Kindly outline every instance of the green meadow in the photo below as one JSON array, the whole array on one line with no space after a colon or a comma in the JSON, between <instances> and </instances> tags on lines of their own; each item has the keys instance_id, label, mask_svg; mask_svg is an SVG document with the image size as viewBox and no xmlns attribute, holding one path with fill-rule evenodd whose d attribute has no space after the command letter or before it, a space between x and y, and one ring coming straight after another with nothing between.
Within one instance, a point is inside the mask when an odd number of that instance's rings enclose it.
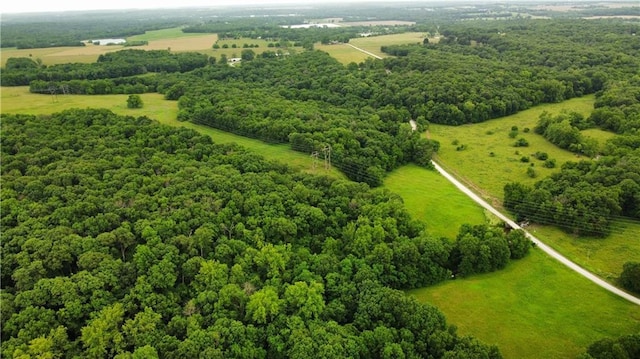
<instances>
[{"instance_id":1,"label":"green meadow","mask_svg":"<svg viewBox=\"0 0 640 359\"><path fill-rule=\"evenodd\" d=\"M182 27L177 27L173 28L163 29L159 30L147 31L143 34L139 35L135 35L127 38L128 41L154 41L172 39L192 37L200 37L204 34L200 33L186 33L182 31Z\"/></svg>"},{"instance_id":2,"label":"green meadow","mask_svg":"<svg viewBox=\"0 0 640 359\"><path fill-rule=\"evenodd\" d=\"M611 234L604 238L596 237L580 237L567 233L556 227L548 226L532 226L529 230L549 245L581 266L614 284L622 271L623 264L630 261L640 262L640 223L621 219L613 221Z\"/></svg>"},{"instance_id":3,"label":"green meadow","mask_svg":"<svg viewBox=\"0 0 640 359\"><path fill-rule=\"evenodd\" d=\"M353 62L358 63L364 62L368 58L370 58L370 56L363 52L357 50L352 47L345 44L329 44L325 45L319 44L315 44L314 49L326 52L341 63L346 65Z\"/></svg>"},{"instance_id":4,"label":"green meadow","mask_svg":"<svg viewBox=\"0 0 640 359\"><path fill-rule=\"evenodd\" d=\"M481 189L478 193L495 204L502 202L504 184L517 181L530 185L558 170L565 161L578 161L583 157L557 147L533 131L541 114L545 111L556 114L563 110L576 111L588 117L593 108L595 97L591 95L565 101L561 103L540 105L513 115L476 124L457 126L450 126L431 124L426 136L439 141L441 145L437 156L439 162L447 169L451 170L458 177L475 189ZM545 168L542 162L531 156L538 151L548 153L550 159L555 159L557 163L556 169ZM529 147L514 147L515 141L520 138L525 138L529 143ZM533 165L538 175L535 179L527 176L527 169ZM518 126L518 135L514 138L509 138L512 126ZM521 162L521 157L529 157L530 163ZM465 150L456 150L462 145L466 146ZM530 132L525 132L527 127Z\"/></svg>"},{"instance_id":5,"label":"green meadow","mask_svg":"<svg viewBox=\"0 0 640 359\"><path fill-rule=\"evenodd\" d=\"M379 36L363 37L349 40L350 44L377 55L381 57L385 57L389 56L379 50L382 46L399 45L418 43L423 43L426 34L419 32L410 32L406 33ZM335 44L323 45L318 43L314 45L315 49L327 52L333 57L343 64L348 64L352 62L359 63L371 57L370 56L352 47L345 44Z\"/></svg>"},{"instance_id":6,"label":"green meadow","mask_svg":"<svg viewBox=\"0 0 640 359\"><path fill-rule=\"evenodd\" d=\"M556 113L565 110L578 112L586 116L592 111L595 98L591 95L573 99L556 104L545 104L510 116L481 123L455 127L432 124L426 136L441 142L438 160L444 167L481 195L496 207L501 208L504 184L516 181L530 185L558 170L562 164L568 161L578 161L586 158L557 147L533 131L542 112ZM620 220L615 222L611 235L604 238L577 237L554 227L534 227L541 240L559 251L575 262L612 282L621 273L623 264L628 261L640 261L640 222ZM601 145L615 134L597 129L583 130L583 135L595 138ZM536 159L533 154L539 151L548 153L549 157L557 161L557 168L549 169L544 167L543 162ZM513 145L518 138L525 138L529 143L529 147L514 147ZM528 177L526 170L532 165L537 174L535 178ZM518 134L515 139L509 137L512 126L518 126ZM529 157L530 163L521 162L521 157ZM466 144L466 149L458 152L457 147ZM529 132L525 134L524 128L530 128Z\"/></svg>"},{"instance_id":7,"label":"green meadow","mask_svg":"<svg viewBox=\"0 0 640 359\"><path fill-rule=\"evenodd\" d=\"M241 56L243 50L252 50L257 55L261 54L266 51L280 51L292 53L297 51L301 51L301 48L284 48L268 47L270 42L262 39L242 38L237 39L219 39L214 43L219 45L221 48L215 49L211 47L205 51L201 51L201 52L217 58L218 60L223 54L228 58L237 58ZM259 47L247 48L242 48L246 44L247 46L252 45L256 45ZM222 48L225 44L229 48ZM236 48L232 48L235 44Z\"/></svg>"},{"instance_id":8,"label":"green meadow","mask_svg":"<svg viewBox=\"0 0 640 359\"><path fill-rule=\"evenodd\" d=\"M167 125L191 128L208 135L217 143L227 143L234 142L250 149L270 160L280 161L305 172L331 176L337 178L346 178L340 171L333 167L326 171L320 163L314 170L312 158L308 154L292 151L287 144L269 144L262 141L233 134L208 127L187 122L180 122L176 120L178 110L176 101L165 101L162 94L150 93L140 95L145 105L140 109L133 109L127 108L126 102L128 95L102 95L98 96L78 95L61 95L55 96L34 94L30 93L28 87L2 87L0 94L0 108L3 113L48 114L62 111L71 108L106 108L118 114L132 116L146 116Z\"/></svg>"},{"instance_id":9,"label":"green meadow","mask_svg":"<svg viewBox=\"0 0 640 359\"><path fill-rule=\"evenodd\" d=\"M407 165L393 171L384 179L384 186L401 196L407 209L414 218L421 221L427 225L427 231L433 235L446 237L451 239L455 238L461 225L466 223L471 224L478 224L485 223L487 219L482 208L461 192L452 184L434 170L430 170L414 165Z\"/></svg>"},{"instance_id":10,"label":"green meadow","mask_svg":"<svg viewBox=\"0 0 640 359\"><path fill-rule=\"evenodd\" d=\"M530 358L576 358L591 342L607 337L611 338L640 331L640 307L615 296L578 275L537 249L533 249L530 255L518 261L511 262L505 269L495 273L490 273L448 281L435 286L408 291L409 295L416 297L419 301L432 304L444 312L450 324L456 325L460 334L473 335L488 343L497 344L505 358L523 359Z\"/></svg>"}]
</instances>

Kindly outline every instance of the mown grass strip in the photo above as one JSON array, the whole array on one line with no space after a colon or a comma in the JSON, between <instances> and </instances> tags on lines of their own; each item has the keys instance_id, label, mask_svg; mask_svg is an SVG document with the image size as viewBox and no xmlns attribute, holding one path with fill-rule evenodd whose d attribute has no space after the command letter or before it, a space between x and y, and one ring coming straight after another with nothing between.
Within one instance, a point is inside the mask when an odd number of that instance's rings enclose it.
<instances>
[{"instance_id":1,"label":"mown grass strip","mask_svg":"<svg viewBox=\"0 0 640 359\"><path fill-rule=\"evenodd\" d=\"M423 302L433 304L445 313L450 323L457 326L460 333L473 335L488 343L497 344L506 358L574 358L592 342L607 337L614 337L640 331L640 307L615 296L579 276L535 248L527 258L512 263L502 271L453 280L431 287L413 290L408 293Z\"/></svg>"}]
</instances>

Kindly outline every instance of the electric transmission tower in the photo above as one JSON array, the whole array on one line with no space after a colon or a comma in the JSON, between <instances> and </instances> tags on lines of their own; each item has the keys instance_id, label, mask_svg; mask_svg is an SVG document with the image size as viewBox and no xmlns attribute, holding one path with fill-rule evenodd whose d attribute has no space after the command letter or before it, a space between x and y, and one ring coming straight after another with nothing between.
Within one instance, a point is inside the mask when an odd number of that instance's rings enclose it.
<instances>
[{"instance_id":1,"label":"electric transmission tower","mask_svg":"<svg viewBox=\"0 0 640 359\"><path fill-rule=\"evenodd\" d=\"M322 151L324 155L324 163L325 169L329 169L331 165L331 148L328 144L323 147Z\"/></svg>"}]
</instances>

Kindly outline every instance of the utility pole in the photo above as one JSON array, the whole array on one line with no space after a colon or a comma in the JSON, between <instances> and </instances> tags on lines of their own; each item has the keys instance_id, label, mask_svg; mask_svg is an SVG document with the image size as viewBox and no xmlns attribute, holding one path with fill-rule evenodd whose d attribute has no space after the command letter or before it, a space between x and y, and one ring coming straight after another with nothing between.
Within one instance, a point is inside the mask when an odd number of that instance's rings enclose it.
<instances>
[{"instance_id":1,"label":"utility pole","mask_svg":"<svg viewBox=\"0 0 640 359\"><path fill-rule=\"evenodd\" d=\"M312 170L316 171L315 170L317 165L319 154L319 152L318 151L314 151L311 153L312 161Z\"/></svg>"},{"instance_id":2,"label":"utility pole","mask_svg":"<svg viewBox=\"0 0 640 359\"><path fill-rule=\"evenodd\" d=\"M322 150L324 154L324 162L325 170L327 170L330 168L331 164L331 148L328 144L324 146Z\"/></svg>"}]
</instances>

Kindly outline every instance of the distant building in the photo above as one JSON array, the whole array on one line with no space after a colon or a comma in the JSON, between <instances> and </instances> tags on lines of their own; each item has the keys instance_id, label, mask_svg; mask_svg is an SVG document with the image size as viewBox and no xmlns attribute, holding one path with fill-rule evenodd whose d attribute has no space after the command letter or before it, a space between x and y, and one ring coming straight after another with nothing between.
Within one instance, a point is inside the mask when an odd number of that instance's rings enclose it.
<instances>
[{"instance_id":1,"label":"distant building","mask_svg":"<svg viewBox=\"0 0 640 359\"><path fill-rule=\"evenodd\" d=\"M101 39L90 41L94 44L102 46L109 45L120 45L126 43L126 39L116 39L113 38L109 39Z\"/></svg>"}]
</instances>

